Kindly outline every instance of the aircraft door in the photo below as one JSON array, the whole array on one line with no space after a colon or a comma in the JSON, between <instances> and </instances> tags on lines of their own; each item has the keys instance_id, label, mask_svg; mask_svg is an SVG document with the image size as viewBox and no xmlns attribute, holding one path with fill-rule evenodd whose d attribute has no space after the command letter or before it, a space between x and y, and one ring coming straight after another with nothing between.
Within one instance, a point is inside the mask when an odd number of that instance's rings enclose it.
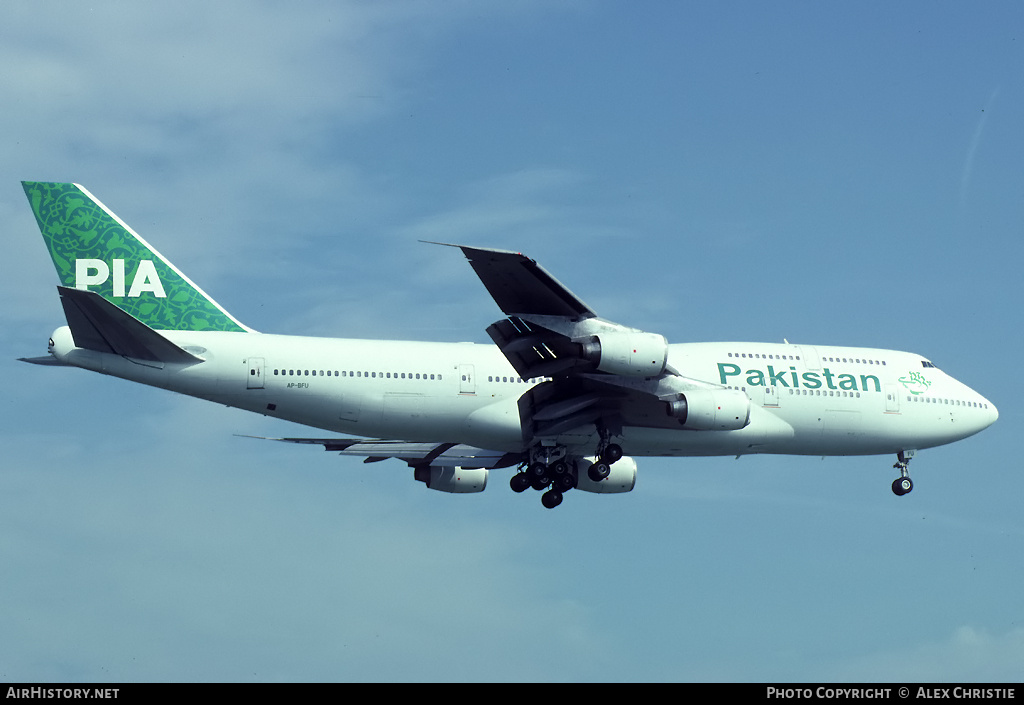
<instances>
[{"instance_id":1,"label":"aircraft door","mask_svg":"<svg viewBox=\"0 0 1024 705\"><path fill-rule=\"evenodd\" d=\"M264 358L248 358L247 389L264 389Z\"/></svg>"},{"instance_id":2,"label":"aircraft door","mask_svg":"<svg viewBox=\"0 0 1024 705\"><path fill-rule=\"evenodd\" d=\"M898 413L900 409L899 400L899 392L897 386L893 384L885 384L886 402L886 413Z\"/></svg>"},{"instance_id":3,"label":"aircraft door","mask_svg":"<svg viewBox=\"0 0 1024 705\"><path fill-rule=\"evenodd\" d=\"M474 365L470 364L459 364L460 386L460 394L476 394L476 387Z\"/></svg>"}]
</instances>

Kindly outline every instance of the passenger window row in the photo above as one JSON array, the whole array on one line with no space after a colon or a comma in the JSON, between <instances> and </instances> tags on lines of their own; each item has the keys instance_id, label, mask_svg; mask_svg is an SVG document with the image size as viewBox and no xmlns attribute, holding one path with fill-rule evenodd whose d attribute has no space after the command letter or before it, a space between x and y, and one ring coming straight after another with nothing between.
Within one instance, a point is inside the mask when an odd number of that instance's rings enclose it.
<instances>
[{"instance_id":1,"label":"passenger window row","mask_svg":"<svg viewBox=\"0 0 1024 705\"><path fill-rule=\"evenodd\" d=\"M757 353L734 353L730 352L727 357L737 358L771 360L801 360L800 356ZM844 357L829 356L821 358L823 362L857 364L879 365L886 366L886 361L866 358Z\"/></svg>"},{"instance_id":2,"label":"passenger window row","mask_svg":"<svg viewBox=\"0 0 1024 705\"><path fill-rule=\"evenodd\" d=\"M514 376L488 376L488 382L511 383L533 384L543 380L541 378L537 378L525 379Z\"/></svg>"},{"instance_id":3,"label":"passenger window row","mask_svg":"<svg viewBox=\"0 0 1024 705\"><path fill-rule=\"evenodd\" d=\"M728 353L728 357L751 359L787 360L800 360L800 356L788 355L765 354L757 353L733 353Z\"/></svg>"},{"instance_id":4,"label":"passenger window row","mask_svg":"<svg viewBox=\"0 0 1024 705\"><path fill-rule=\"evenodd\" d=\"M836 357L830 356L828 357L823 357L822 361L826 362L877 365L886 366L886 361L882 361L864 358L842 357Z\"/></svg>"},{"instance_id":5,"label":"passenger window row","mask_svg":"<svg viewBox=\"0 0 1024 705\"><path fill-rule=\"evenodd\" d=\"M907 395L907 401L914 402L923 403L942 404L956 406L963 406L975 408L989 408L988 404L970 401L966 401L954 399L942 398L934 398L926 396L919 396Z\"/></svg>"},{"instance_id":6,"label":"passenger window row","mask_svg":"<svg viewBox=\"0 0 1024 705\"><path fill-rule=\"evenodd\" d=\"M359 371L316 370L302 369L273 369L273 376L317 376L357 378L411 379L422 380L443 380L443 375L437 374L402 372L381 372Z\"/></svg>"},{"instance_id":7,"label":"passenger window row","mask_svg":"<svg viewBox=\"0 0 1024 705\"><path fill-rule=\"evenodd\" d=\"M833 396L838 397L861 398L861 392L850 392L842 390L814 389L799 388L795 389L790 388L788 391L790 396L796 395L797 396ZM747 387L743 386L727 386L726 388L741 391L747 394Z\"/></svg>"},{"instance_id":8,"label":"passenger window row","mask_svg":"<svg viewBox=\"0 0 1024 705\"><path fill-rule=\"evenodd\" d=\"M840 390L818 389L790 389L789 392L791 396L793 395L829 396L858 398L862 397L860 392L849 392Z\"/></svg>"}]
</instances>

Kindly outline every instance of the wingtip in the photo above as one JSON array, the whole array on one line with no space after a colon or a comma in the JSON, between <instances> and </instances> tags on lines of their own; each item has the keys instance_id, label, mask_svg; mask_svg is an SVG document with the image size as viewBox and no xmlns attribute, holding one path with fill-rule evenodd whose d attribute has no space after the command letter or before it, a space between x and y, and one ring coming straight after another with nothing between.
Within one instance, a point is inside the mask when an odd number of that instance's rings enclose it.
<instances>
[{"instance_id":1,"label":"wingtip","mask_svg":"<svg viewBox=\"0 0 1024 705\"><path fill-rule=\"evenodd\" d=\"M441 242L436 241L420 240L419 242L426 244L431 244L456 248L460 249L468 256L469 252L493 253L505 255L513 255L525 257L522 252L496 248L492 248Z\"/></svg>"}]
</instances>

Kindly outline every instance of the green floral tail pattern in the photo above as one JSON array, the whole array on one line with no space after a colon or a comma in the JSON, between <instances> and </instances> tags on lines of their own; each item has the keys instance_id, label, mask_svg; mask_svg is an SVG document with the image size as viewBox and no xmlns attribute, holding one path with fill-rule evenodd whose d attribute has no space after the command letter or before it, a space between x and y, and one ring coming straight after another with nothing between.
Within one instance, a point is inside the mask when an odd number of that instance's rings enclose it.
<instances>
[{"instance_id":1,"label":"green floral tail pattern","mask_svg":"<svg viewBox=\"0 0 1024 705\"><path fill-rule=\"evenodd\" d=\"M161 330L226 331L242 332L246 329L177 270L82 187L72 183L22 182L26 194L61 281L67 287L78 287L77 277L85 270L96 280L101 279L103 266L108 271L104 281L89 281L88 287L151 328ZM95 266L89 270L75 263L79 260L91 260Z\"/></svg>"}]
</instances>

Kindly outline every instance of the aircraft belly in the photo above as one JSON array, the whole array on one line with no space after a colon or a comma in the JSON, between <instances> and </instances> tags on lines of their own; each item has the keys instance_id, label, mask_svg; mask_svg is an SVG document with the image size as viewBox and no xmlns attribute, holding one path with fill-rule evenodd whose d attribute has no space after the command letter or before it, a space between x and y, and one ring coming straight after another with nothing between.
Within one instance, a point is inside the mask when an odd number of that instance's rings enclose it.
<instances>
[{"instance_id":1,"label":"aircraft belly","mask_svg":"<svg viewBox=\"0 0 1024 705\"><path fill-rule=\"evenodd\" d=\"M612 439L623 447L625 453L634 456L709 456L780 452L775 449L789 444L794 436L794 428L775 415L755 406L751 410L750 423L743 429L732 431L698 431L685 429L627 426L622 429L622 435ZM588 455L593 453L593 441L597 433L587 434L581 433L586 429L578 429L578 433L561 435L558 440L570 446L586 446Z\"/></svg>"},{"instance_id":2,"label":"aircraft belly","mask_svg":"<svg viewBox=\"0 0 1024 705\"><path fill-rule=\"evenodd\" d=\"M422 394L389 392L374 400L363 400L367 405L375 408L373 419L364 413L360 421L360 434L386 438L399 438L412 441L440 441L448 439L446 433L451 434L451 411L441 398Z\"/></svg>"},{"instance_id":3,"label":"aircraft belly","mask_svg":"<svg viewBox=\"0 0 1024 705\"><path fill-rule=\"evenodd\" d=\"M515 399L505 399L481 406L467 415L465 423L465 435L460 441L474 446L510 452L520 452L524 445L522 427L518 405Z\"/></svg>"},{"instance_id":4,"label":"aircraft belly","mask_svg":"<svg viewBox=\"0 0 1024 705\"><path fill-rule=\"evenodd\" d=\"M906 446L907 428L900 418L886 418L887 424L869 424L860 411L837 410L817 411L810 415L794 415L786 416L755 406L751 410L751 422L746 428L736 431L697 431L635 427L625 427L619 440L627 454L638 456L666 455L673 456L701 456L763 454L828 455L861 455L897 452ZM917 449L946 442L924 434L917 434ZM566 435L563 440L569 445L581 436Z\"/></svg>"}]
</instances>

